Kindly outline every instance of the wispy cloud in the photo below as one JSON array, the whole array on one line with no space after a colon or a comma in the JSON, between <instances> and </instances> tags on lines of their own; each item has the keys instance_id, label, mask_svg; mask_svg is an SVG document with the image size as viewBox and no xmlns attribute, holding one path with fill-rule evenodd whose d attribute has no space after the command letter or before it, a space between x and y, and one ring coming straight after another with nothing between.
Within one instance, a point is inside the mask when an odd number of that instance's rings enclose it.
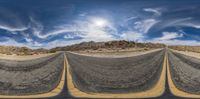
<instances>
[{"instance_id":1,"label":"wispy cloud","mask_svg":"<svg viewBox=\"0 0 200 99\"><path fill-rule=\"evenodd\" d=\"M161 13L158 9L152 8L144 8L143 10L147 12L151 12L158 16L162 15L161 14Z\"/></svg>"},{"instance_id":2,"label":"wispy cloud","mask_svg":"<svg viewBox=\"0 0 200 99\"><path fill-rule=\"evenodd\" d=\"M129 17L125 19L125 22L138 18L135 16L131 16L133 17Z\"/></svg>"},{"instance_id":3,"label":"wispy cloud","mask_svg":"<svg viewBox=\"0 0 200 99\"><path fill-rule=\"evenodd\" d=\"M122 31L121 32L119 35L120 39L130 40L134 41L138 41L143 42L146 36L146 32L147 34L151 28L160 21L152 18L140 19L137 17L133 17L135 16L127 18L125 22L128 21L131 21L128 23L131 23L132 21L133 25L129 26L127 27L129 27L128 30ZM134 21L132 20L135 19ZM127 23L123 23L125 24Z\"/></svg>"},{"instance_id":4,"label":"wispy cloud","mask_svg":"<svg viewBox=\"0 0 200 99\"><path fill-rule=\"evenodd\" d=\"M183 27L184 24L189 22L192 18L193 17L187 17L185 18L177 18L165 20L161 20L164 22L161 22L157 28L157 29L161 29L160 30L168 27L172 27L181 26L182 25Z\"/></svg>"},{"instance_id":5,"label":"wispy cloud","mask_svg":"<svg viewBox=\"0 0 200 99\"><path fill-rule=\"evenodd\" d=\"M183 34L182 33L172 32L163 32L163 35L161 37L155 38L152 40L151 41L151 42L158 43L163 43L169 45L200 45L200 42L195 40L185 40L177 39L183 37Z\"/></svg>"},{"instance_id":6,"label":"wispy cloud","mask_svg":"<svg viewBox=\"0 0 200 99\"><path fill-rule=\"evenodd\" d=\"M178 38L183 37L183 34L182 34L175 32L163 32L162 34L164 35L161 37L155 38L153 39L157 41L170 40Z\"/></svg>"},{"instance_id":7,"label":"wispy cloud","mask_svg":"<svg viewBox=\"0 0 200 99\"><path fill-rule=\"evenodd\" d=\"M99 11L99 9L93 9L85 7L85 9L80 9L73 6L72 10L68 12L62 13L59 12L60 9L54 8L50 11L45 9L44 15L36 15L37 13L32 12L31 15L22 13L23 17L14 12L6 11L1 12L2 9L0 9L0 14L3 16L0 16L0 30L7 31L4 33L2 33L2 38L8 36L8 39L3 42L3 39L0 44L14 45L25 46L36 48L44 47L45 48L49 48L58 46L62 46L76 43L84 41L102 41L117 40L121 39L139 41L146 41L150 39L149 41L170 44L174 43L178 45L180 41L184 44L198 44L199 38L189 33L183 33L175 30L178 28L183 29L186 27L190 27L195 28L195 34L200 28L200 21L196 20L197 16L189 12L185 13L184 11L189 11L185 7L180 10L175 9L171 11L174 8L169 8L173 5L168 5L164 6L160 5L156 5L139 3L140 5L133 5L138 3L131 4L122 5L120 10L115 9L116 6L108 7L108 11L103 10ZM162 37L154 37L149 33L162 33ZM185 36L186 37L186 36L195 40L184 40ZM27 17L27 23L21 18ZM162 32L165 31L170 31L174 29L174 32ZM52 15L45 19L46 15ZM73 12L75 7L78 11ZM10 20L8 21L4 21L4 18ZM197 6L196 8L192 9L196 11ZM118 10L117 14L115 10ZM50 20L53 19L55 18L55 20Z\"/></svg>"},{"instance_id":8,"label":"wispy cloud","mask_svg":"<svg viewBox=\"0 0 200 99\"><path fill-rule=\"evenodd\" d=\"M124 39L130 41L143 41L144 37L145 36L141 33L136 32L132 31L129 31L122 33L120 36L121 39Z\"/></svg>"},{"instance_id":9,"label":"wispy cloud","mask_svg":"<svg viewBox=\"0 0 200 99\"><path fill-rule=\"evenodd\" d=\"M2 24L0 25L0 29L1 29L12 32L20 31L24 31L28 29L28 27L14 27L8 26Z\"/></svg>"},{"instance_id":10,"label":"wispy cloud","mask_svg":"<svg viewBox=\"0 0 200 99\"><path fill-rule=\"evenodd\" d=\"M0 45L11 46L22 46L20 47L25 46L23 43L19 43L14 40L15 39L10 38L6 38L6 41L2 42L0 42Z\"/></svg>"},{"instance_id":11,"label":"wispy cloud","mask_svg":"<svg viewBox=\"0 0 200 99\"><path fill-rule=\"evenodd\" d=\"M191 27L195 28L200 29L200 24L196 24L191 22L192 23L185 23L181 25Z\"/></svg>"},{"instance_id":12,"label":"wispy cloud","mask_svg":"<svg viewBox=\"0 0 200 99\"><path fill-rule=\"evenodd\" d=\"M148 32L151 28L153 26L160 21L156 20L157 19L146 19L144 20L135 22L134 25L135 25L134 28L135 29L139 32L142 33L148 33Z\"/></svg>"}]
</instances>

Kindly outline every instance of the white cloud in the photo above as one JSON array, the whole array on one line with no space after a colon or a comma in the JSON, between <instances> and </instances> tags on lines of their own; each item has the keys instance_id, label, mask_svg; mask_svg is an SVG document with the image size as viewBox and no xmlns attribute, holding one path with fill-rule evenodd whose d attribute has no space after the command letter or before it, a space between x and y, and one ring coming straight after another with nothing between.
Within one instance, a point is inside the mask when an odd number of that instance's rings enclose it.
<instances>
[{"instance_id":1,"label":"white cloud","mask_svg":"<svg viewBox=\"0 0 200 99\"><path fill-rule=\"evenodd\" d=\"M200 29L200 24L189 23L185 23L181 25L191 27L195 28Z\"/></svg>"},{"instance_id":2,"label":"white cloud","mask_svg":"<svg viewBox=\"0 0 200 99\"><path fill-rule=\"evenodd\" d=\"M120 37L122 39L128 40L131 41L129 40L134 41L142 41L144 39L144 35L141 33L131 31L127 31L127 32L122 33Z\"/></svg>"},{"instance_id":3,"label":"white cloud","mask_svg":"<svg viewBox=\"0 0 200 99\"><path fill-rule=\"evenodd\" d=\"M31 17L30 18L30 22L32 23L30 23L33 34L39 38L46 38L42 35L41 34L41 33L44 27L43 26L40 22Z\"/></svg>"},{"instance_id":4,"label":"white cloud","mask_svg":"<svg viewBox=\"0 0 200 99\"><path fill-rule=\"evenodd\" d=\"M31 46L34 47L43 47L43 44L36 41L33 41ZM30 48L30 43L28 44L29 46Z\"/></svg>"},{"instance_id":5,"label":"white cloud","mask_svg":"<svg viewBox=\"0 0 200 99\"><path fill-rule=\"evenodd\" d=\"M12 27L4 25L1 24L0 26L0 30L1 29L11 32L22 31L24 31L28 29L28 27Z\"/></svg>"},{"instance_id":6,"label":"white cloud","mask_svg":"<svg viewBox=\"0 0 200 99\"><path fill-rule=\"evenodd\" d=\"M147 8L142 9L147 12L151 12L156 14L154 15L160 16L161 14L162 13L157 10L159 9Z\"/></svg>"},{"instance_id":7,"label":"white cloud","mask_svg":"<svg viewBox=\"0 0 200 99\"><path fill-rule=\"evenodd\" d=\"M83 42L85 40L68 40L70 41L62 40L55 40L50 42L49 42L42 45L44 49L45 48L50 49L50 48L59 47L63 46L70 45ZM39 46L38 48L40 48ZM49 46L50 45L52 46Z\"/></svg>"},{"instance_id":8,"label":"white cloud","mask_svg":"<svg viewBox=\"0 0 200 99\"><path fill-rule=\"evenodd\" d=\"M137 31L138 29L138 32L144 33L148 33L149 29L157 23L160 21L153 19L146 19L144 20L135 22L134 24L135 26L134 27Z\"/></svg>"},{"instance_id":9,"label":"white cloud","mask_svg":"<svg viewBox=\"0 0 200 99\"><path fill-rule=\"evenodd\" d=\"M184 23L189 23L189 21L193 18L189 17L187 17L185 18L173 19L165 21L158 25L160 26L156 27L159 29L163 29L168 27L177 26L183 26L186 24Z\"/></svg>"},{"instance_id":10,"label":"white cloud","mask_svg":"<svg viewBox=\"0 0 200 99\"><path fill-rule=\"evenodd\" d=\"M45 33L45 35L42 35L41 38L43 38L43 39L48 37L51 36L58 35L59 34L63 34L69 32L75 32L79 31L75 28L77 27L68 26L70 27L68 27L61 29L55 30Z\"/></svg>"},{"instance_id":11,"label":"white cloud","mask_svg":"<svg viewBox=\"0 0 200 99\"><path fill-rule=\"evenodd\" d=\"M11 10L7 9L6 9L3 7L1 7L0 10L0 16L1 14L0 23L0 29L8 31L11 33L13 32L13 33L17 31L24 31L28 29L30 27L25 24L26 22L22 19L23 18L19 16L19 14Z\"/></svg>"},{"instance_id":12,"label":"white cloud","mask_svg":"<svg viewBox=\"0 0 200 99\"><path fill-rule=\"evenodd\" d=\"M161 30L169 27L190 27L198 29L200 29L200 23L197 21L193 20L193 18L191 17L187 17L185 18L176 18L168 20L164 20L157 25L156 24L157 27L156 28L157 30Z\"/></svg>"},{"instance_id":13,"label":"white cloud","mask_svg":"<svg viewBox=\"0 0 200 99\"><path fill-rule=\"evenodd\" d=\"M151 42L158 43L163 43L169 45L200 45L200 42L195 40L180 40L176 38L180 38L183 37L183 34L175 32L163 32L163 36L156 38L155 37L152 41L151 39Z\"/></svg>"},{"instance_id":14,"label":"white cloud","mask_svg":"<svg viewBox=\"0 0 200 99\"><path fill-rule=\"evenodd\" d=\"M21 46L19 47L26 46L24 44L16 42L14 39L10 38L5 38L8 39L4 42L0 42L0 45L11 46Z\"/></svg>"},{"instance_id":15,"label":"white cloud","mask_svg":"<svg viewBox=\"0 0 200 99\"><path fill-rule=\"evenodd\" d=\"M82 13L80 13L79 16L83 17L87 15L89 13L84 12Z\"/></svg>"},{"instance_id":16,"label":"white cloud","mask_svg":"<svg viewBox=\"0 0 200 99\"><path fill-rule=\"evenodd\" d=\"M152 18L149 19L146 19L135 21L132 28L130 28L126 31L124 31L121 33L120 34L120 39L130 40L143 42L145 37L146 33L148 33L151 28L157 23L160 21ZM131 17L125 20L127 20L128 21L136 18L138 17Z\"/></svg>"},{"instance_id":17,"label":"white cloud","mask_svg":"<svg viewBox=\"0 0 200 99\"><path fill-rule=\"evenodd\" d=\"M0 42L0 45L9 46L13 46L24 47L28 47L33 49L42 48L40 47L47 48L52 48L58 46L59 44L63 44L62 43L59 43L59 42L55 44L50 42L50 43L40 43L36 41L32 41L27 43L21 43L16 41L12 38L6 38L6 41L4 42ZM49 44L53 45L51 46L49 46ZM67 44L65 43L67 42L63 43L64 44Z\"/></svg>"},{"instance_id":18,"label":"white cloud","mask_svg":"<svg viewBox=\"0 0 200 99\"><path fill-rule=\"evenodd\" d=\"M71 35L65 35L64 38L67 39L73 39L75 37Z\"/></svg>"},{"instance_id":19,"label":"white cloud","mask_svg":"<svg viewBox=\"0 0 200 99\"><path fill-rule=\"evenodd\" d=\"M124 20L125 22L138 18L134 16L133 17L129 17Z\"/></svg>"},{"instance_id":20,"label":"white cloud","mask_svg":"<svg viewBox=\"0 0 200 99\"><path fill-rule=\"evenodd\" d=\"M26 37L27 38L23 38L28 42L30 42L34 41L30 38Z\"/></svg>"},{"instance_id":21,"label":"white cloud","mask_svg":"<svg viewBox=\"0 0 200 99\"><path fill-rule=\"evenodd\" d=\"M66 41L58 40L51 41L46 43L38 42L32 39L32 37L31 37L22 31L19 33L23 34L24 38L24 39L28 42L23 44L17 42L14 40L9 40L16 43L18 44L16 45L24 45L29 47L36 48L40 47L49 48L49 46L46 45L50 43L51 47L56 47L54 46L59 45L55 43L61 42L60 43L66 42L63 45L67 45L68 44L67 42L71 42L71 44L73 40L66 40L68 39L72 39L76 36L81 38L83 39L79 39L80 43L82 41L107 41L119 39L122 39L138 41L142 41L144 37L144 34L148 32L150 28L158 22L157 20L153 19L147 19L135 22L134 24L135 24L132 30L129 30L122 33L118 34L118 29L115 28L112 22L110 22L110 20L97 17L89 17L84 20L76 20L71 24L66 24L54 27L56 28L52 30L44 33L44 26L39 21L32 17L30 17L30 30L32 30L33 35L34 35L39 38L44 40L49 38L47 37L50 37L55 36L60 34L64 34L64 39L65 37ZM95 23L100 21L105 23L102 26L102 24L97 26L97 23ZM130 17L128 20L134 19L136 17ZM116 35L120 37L121 38L117 38L113 35Z\"/></svg>"},{"instance_id":22,"label":"white cloud","mask_svg":"<svg viewBox=\"0 0 200 99\"><path fill-rule=\"evenodd\" d=\"M77 34L84 39L98 41L108 40L112 40L114 39L110 32L109 34L108 31L104 28L108 28L112 31L116 31L114 27L113 27L110 22L109 24L106 20L106 24L103 25L106 25L101 27L95 26L97 25L93 22L95 18L96 19L98 18L93 17L89 17L88 20L80 21L82 20L77 21L76 20L74 24L60 26L56 26L60 28L58 28L49 32L45 33L46 34L41 34L43 29L43 25L39 22L31 18L33 25L33 33L38 37L42 39L45 39L51 36L54 36L59 34L63 34L74 33L76 36Z\"/></svg>"},{"instance_id":23,"label":"white cloud","mask_svg":"<svg viewBox=\"0 0 200 99\"><path fill-rule=\"evenodd\" d=\"M97 26L95 22L94 23L95 19L97 22L99 19L99 18L89 17L88 20L84 21L80 21L80 20L75 22L75 24L73 28L75 29L74 33L76 33L82 38L88 41L90 40L97 41L106 41L113 40L115 39L112 34L113 34L117 33L117 29L115 29L112 25L112 23L105 19L102 19L101 17L101 20L105 20L106 24L105 22L104 26Z\"/></svg>"},{"instance_id":24,"label":"white cloud","mask_svg":"<svg viewBox=\"0 0 200 99\"><path fill-rule=\"evenodd\" d=\"M163 34L162 32L163 36L158 38L153 39L159 41L165 40L169 40L178 38L183 37L183 34L182 34L175 32L163 32Z\"/></svg>"},{"instance_id":25,"label":"white cloud","mask_svg":"<svg viewBox=\"0 0 200 99\"><path fill-rule=\"evenodd\" d=\"M64 34L64 37L66 40L63 40L59 39L48 42L39 42L35 40L28 34L23 31L20 31L20 35L21 33L26 41L26 43L23 43L15 41L16 40L12 38L8 38L8 40L4 42L0 42L1 45L9 45L22 46L26 46L32 48L42 48L40 47L46 48L50 48L58 46L66 45L70 45L68 44L84 41L106 41L115 40L115 37L111 34L113 34L117 33L117 29L112 26L112 25L113 24L108 21L105 22L107 23L103 25L105 26L96 26L94 22L89 18L87 19L89 20L80 20L76 21L72 24L57 26L57 28L51 31L44 33L43 34L44 27L40 22L31 17L30 18L30 29L35 36L43 40L44 41L49 38L47 37L54 36L61 34ZM75 40L68 40L66 39L73 38L76 36L81 38L83 39ZM16 33L11 31L17 31L15 30L17 29L12 29L12 30L9 27L10 32L8 33ZM8 29L7 27L6 29Z\"/></svg>"},{"instance_id":26,"label":"white cloud","mask_svg":"<svg viewBox=\"0 0 200 99\"><path fill-rule=\"evenodd\" d=\"M166 29L164 28L171 27L190 27L198 29L200 29L200 23L198 21L194 21L192 17L187 17L185 18L178 18L167 20L163 20L163 22L161 22L157 25L155 26L157 26L156 29L159 30Z\"/></svg>"},{"instance_id":27,"label":"white cloud","mask_svg":"<svg viewBox=\"0 0 200 99\"><path fill-rule=\"evenodd\" d=\"M54 36L60 34L62 34L68 32L75 32L76 31L76 27L75 27L72 25L56 26L60 28L53 30L49 32L44 33L43 30L44 30L44 26L38 21L31 17L30 16L31 24L31 28L34 35L39 38L44 39L49 38L47 37Z\"/></svg>"}]
</instances>

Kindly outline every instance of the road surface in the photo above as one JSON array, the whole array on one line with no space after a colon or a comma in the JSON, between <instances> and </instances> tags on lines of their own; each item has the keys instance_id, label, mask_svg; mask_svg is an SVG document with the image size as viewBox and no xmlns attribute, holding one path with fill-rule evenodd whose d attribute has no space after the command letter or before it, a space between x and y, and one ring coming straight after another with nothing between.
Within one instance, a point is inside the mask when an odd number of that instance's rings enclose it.
<instances>
[{"instance_id":1,"label":"road surface","mask_svg":"<svg viewBox=\"0 0 200 99\"><path fill-rule=\"evenodd\" d=\"M120 93L139 92L147 90L153 87L157 81L159 79L162 68L162 64L164 59L164 51L162 50L163 51L158 51L151 53L143 55L125 58L101 58L85 56L77 55L78 54L67 53L68 61L72 75L74 83L81 91L90 92L96 92L100 93L104 92L111 93Z\"/></svg>"},{"instance_id":2,"label":"road surface","mask_svg":"<svg viewBox=\"0 0 200 99\"><path fill-rule=\"evenodd\" d=\"M169 69L170 73L170 79L172 79L171 87L172 91L173 94L177 96L184 97L196 98L200 98L200 59L199 59L189 56L184 55L176 52L170 51L168 51Z\"/></svg>"},{"instance_id":3,"label":"road surface","mask_svg":"<svg viewBox=\"0 0 200 99\"><path fill-rule=\"evenodd\" d=\"M30 95L44 93L48 92L52 90L57 86L61 79L62 71L63 71L64 59L63 60L64 55L62 54L56 54L54 55L48 56L31 60L20 61L10 60L0 59L0 95Z\"/></svg>"},{"instance_id":4,"label":"road surface","mask_svg":"<svg viewBox=\"0 0 200 99\"><path fill-rule=\"evenodd\" d=\"M137 93L145 93L142 95L147 95L151 99L175 99L194 98L200 98L200 77L200 59L195 58L167 50L161 50L137 56L129 57L112 58L84 56L70 53L66 53L64 57L64 53L56 54L44 57L31 60L19 61L12 60L8 60L0 59L0 98L24 98L28 99L33 95L41 94L38 97L34 96L31 98L52 99L87 99L87 97L78 97L74 96L68 85L69 80L71 80L77 89L82 92L88 94L92 95L99 94L112 95L114 94L119 96L108 99L113 99L119 97L125 98L124 95L125 94L129 95L129 99L132 98L139 98ZM159 82L163 83L164 87L160 88L164 90L164 93L159 95L155 97L150 96L149 93L157 91L150 90L154 88L161 83L157 83ZM56 89L58 89L57 94L52 95L44 94L50 92ZM72 78L68 78L70 73ZM56 87L61 84L59 88ZM95 97L91 98L89 99L95 99ZM11 96L13 97L6 97Z\"/></svg>"}]
</instances>

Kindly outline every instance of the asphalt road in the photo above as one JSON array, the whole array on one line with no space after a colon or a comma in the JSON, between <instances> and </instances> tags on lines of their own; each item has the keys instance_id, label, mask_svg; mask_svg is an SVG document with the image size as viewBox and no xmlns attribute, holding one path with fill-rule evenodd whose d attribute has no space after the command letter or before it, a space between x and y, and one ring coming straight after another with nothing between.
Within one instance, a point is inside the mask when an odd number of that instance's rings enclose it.
<instances>
[{"instance_id":1,"label":"asphalt road","mask_svg":"<svg viewBox=\"0 0 200 99\"><path fill-rule=\"evenodd\" d=\"M5 60L1 59L0 62L0 95L25 95L43 93L48 92L56 87L60 81L61 76L63 68L64 55L62 54L55 54L57 55L53 55L46 57L40 58L32 60L21 61L9 60Z\"/></svg>"},{"instance_id":2,"label":"asphalt road","mask_svg":"<svg viewBox=\"0 0 200 99\"><path fill-rule=\"evenodd\" d=\"M135 57L117 58L101 58L84 56L68 53L66 53L70 66L70 70L72 74L73 81L77 88L85 92L107 92L112 93L141 92L148 89L152 87L158 79L162 68L163 59L165 50L155 52ZM62 73L64 57L62 56L65 54L59 54L46 57L28 61L18 61L0 60L0 95L21 95L34 94L48 92L53 89L58 85ZM172 52L168 50L167 53L169 62L171 77L173 81L177 88L188 93L195 94L199 94L199 74L199 69L200 63L199 59ZM72 96L70 94L67 87L67 75L66 77L65 84L60 94L54 97L44 98L40 99L89 99L87 98L75 98ZM183 98L174 96L170 91L168 81L166 81L165 87L165 91L162 96L149 99L185 99ZM168 80L167 77L168 75L166 73L166 80Z\"/></svg>"},{"instance_id":3,"label":"asphalt road","mask_svg":"<svg viewBox=\"0 0 200 99\"><path fill-rule=\"evenodd\" d=\"M169 51L168 54L169 58L170 72L171 70L172 79L178 89L188 93L195 94L200 94L200 59L195 58L181 54L175 52Z\"/></svg>"},{"instance_id":4,"label":"asphalt road","mask_svg":"<svg viewBox=\"0 0 200 99\"><path fill-rule=\"evenodd\" d=\"M109 93L120 93L139 92L144 91L149 89L152 88L160 77L160 75L164 58L164 50L160 51L158 51L151 53L138 56L121 58L105 58L95 57L85 56L69 53L67 53L67 57L74 84L80 90L84 92L96 92L100 93L104 92Z\"/></svg>"}]
</instances>

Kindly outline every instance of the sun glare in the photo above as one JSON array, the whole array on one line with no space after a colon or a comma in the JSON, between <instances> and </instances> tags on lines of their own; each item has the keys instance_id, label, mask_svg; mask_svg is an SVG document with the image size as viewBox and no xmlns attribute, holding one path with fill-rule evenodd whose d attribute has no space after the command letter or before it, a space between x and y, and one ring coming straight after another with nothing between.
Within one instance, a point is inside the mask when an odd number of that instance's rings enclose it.
<instances>
[{"instance_id":1,"label":"sun glare","mask_svg":"<svg viewBox=\"0 0 200 99\"><path fill-rule=\"evenodd\" d=\"M93 20L93 24L96 26L100 27L104 27L108 24L107 20L100 18L96 18L94 19Z\"/></svg>"}]
</instances>

